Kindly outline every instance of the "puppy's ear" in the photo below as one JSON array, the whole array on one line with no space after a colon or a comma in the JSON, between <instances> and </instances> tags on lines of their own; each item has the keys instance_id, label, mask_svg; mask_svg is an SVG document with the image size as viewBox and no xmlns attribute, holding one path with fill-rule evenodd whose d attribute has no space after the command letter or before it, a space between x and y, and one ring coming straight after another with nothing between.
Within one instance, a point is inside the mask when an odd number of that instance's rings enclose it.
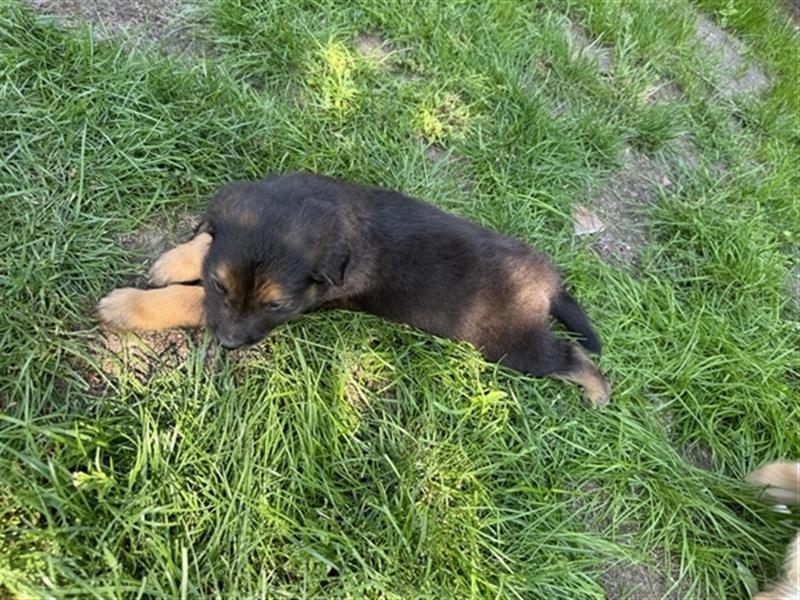
<instances>
[{"instance_id":1,"label":"puppy's ear","mask_svg":"<svg viewBox=\"0 0 800 600\"><path fill-rule=\"evenodd\" d=\"M344 283L345 275L350 256L349 249L343 244L337 246L328 252L320 261L316 268L312 270L311 277L317 283L340 286Z\"/></svg>"}]
</instances>

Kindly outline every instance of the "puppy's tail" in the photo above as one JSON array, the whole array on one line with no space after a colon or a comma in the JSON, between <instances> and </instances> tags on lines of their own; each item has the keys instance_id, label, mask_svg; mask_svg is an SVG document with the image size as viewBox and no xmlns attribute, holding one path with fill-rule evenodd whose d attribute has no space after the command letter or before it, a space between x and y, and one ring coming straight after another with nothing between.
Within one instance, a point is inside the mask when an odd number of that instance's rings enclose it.
<instances>
[{"instance_id":1,"label":"puppy's tail","mask_svg":"<svg viewBox=\"0 0 800 600\"><path fill-rule=\"evenodd\" d=\"M777 461L768 464L747 475L746 480L753 485L763 487L762 497L770 501L780 504L800 504L800 462Z\"/></svg>"},{"instance_id":2,"label":"puppy's tail","mask_svg":"<svg viewBox=\"0 0 800 600\"><path fill-rule=\"evenodd\" d=\"M587 316L580 307L573 297L562 287L552 300L549 313L569 330L579 335L578 340L588 351L600 354L602 347L601 341L593 329Z\"/></svg>"}]
</instances>

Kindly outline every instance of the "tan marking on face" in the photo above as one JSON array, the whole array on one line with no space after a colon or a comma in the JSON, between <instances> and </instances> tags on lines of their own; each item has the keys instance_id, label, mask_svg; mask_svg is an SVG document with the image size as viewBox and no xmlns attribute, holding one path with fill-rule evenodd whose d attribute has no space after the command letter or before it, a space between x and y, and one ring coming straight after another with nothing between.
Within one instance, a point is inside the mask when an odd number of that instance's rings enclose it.
<instances>
[{"instance_id":1,"label":"tan marking on face","mask_svg":"<svg viewBox=\"0 0 800 600\"><path fill-rule=\"evenodd\" d=\"M207 233L200 233L191 240L172 249L161 255L152 266L149 272L149 280L151 284L159 286L176 283L195 281L202 278L202 266L212 241L212 237Z\"/></svg>"},{"instance_id":2,"label":"tan marking on face","mask_svg":"<svg viewBox=\"0 0 800 600\"><path fill-rule=\"evenodd\" d=\"M99 301L96 309L99 320L110 329L118 331L151 331L176 328L191 328L203 326L205 322L204 291L202 286L171 285L163 288L144 290L126 288L116 289Z\"/></svg>"},{"instance_id":3,"label":"tan marking on face","mask_svg":"<svg viewBox=\"0 0 800 600\"><path fill-rule=\"evenodd\" d=\"M270 279L266 279L258 283L255 288L254 295L255 300L263 304L283 299L286 295L286 291L280 283Z\"/></svg>"},{"instance_id":4,"label":"tan marking on face","mask_svg":"<svg viewBox=\"0 0 800 600\"><path fill-rule=\"evenodd\" d=\"M599 370L584 352L573 343L572 345L573 356L576 360L576 366L569 372L555 374L554 377L580 385L583 389L583 396L596 408L601 408L608 403L611 393L611 386Z\"/></svg>"},{"instance_id":5,"label":"tan marking on face","mask_svg":"<svg viewBox=\"0 0 800 600\"><path fill-rule=\"evenodd\" d=\"M234 271L231 267L229 263L221 262L214 267L213 275L226 289L230 293L237 288L237 278Z\"/></svg>"}]
</instances>

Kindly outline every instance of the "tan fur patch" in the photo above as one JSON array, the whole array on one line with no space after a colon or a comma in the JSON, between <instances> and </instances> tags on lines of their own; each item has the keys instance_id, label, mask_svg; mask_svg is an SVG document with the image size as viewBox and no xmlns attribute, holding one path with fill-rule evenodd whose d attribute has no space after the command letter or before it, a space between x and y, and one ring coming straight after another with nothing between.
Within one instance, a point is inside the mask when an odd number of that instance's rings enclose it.
<instances>
[{"instance_id":1,"label":"tan fur patch","mask_svg":"<svg viewBox=\"0 0 800 600\"><path fill-rule=\"evenodd\" d=\"M515 306L523 314L534 316L537 321L545 320L549 314L551 302L560 287L559 277L551 266L543 264L537 264L531 260L513 271L512 283L516 290Z\"/></svg>"},{"instance_id":2,"label":"tan fur patch","mask_svg":"<svg viewBox=\"0 0 800 600\"><path fill-rule=\"evenodd\" d=\"M557 378L580 385L583 389L583 394L586 399L590 401L593 407L600 408L606 405L609 401L611 393L611 388L609 383L595 365L578 346L573 343L572 345L573 355L576 359L577 365L572 371L565 373L560 373L553 375Z\"/></svg>"},{"instance_id":3,"label":"tan fur patch","mask_svg":"<svg viewBox=\"0 0 800 600\"><path fill-rule=\"evenodd\" d=\"M800 533L795 536L794 540L789 546L784 565L783 579L777 583L770 589L754 596L752 600L797 600L800 596Z\"/></svg>"},{"instance_id":4,"label":"tan fur patch","mask_svg":"<svg viewBox=\"0 0 800 600\"><path fill-rule=\"evenodd\" d=\"M286 296L285 290L279 283L272 280L265 280L257 284L254 294L254 298L259 302L264 304L282 299Z\"/></svg>"},{"instance_id":5,"label":"tan fur patch","mask_svg":"<svg viewBox=\"0 0 800 600\"><path fill-rule=\"evenodd\" d=\"M102 324L115 331L151 331L176 328L190 328L203 326L205 321L204 291L202 286L171 285L163 288L144 290L126 288L116 289L99 301L97 308L97 315Z\"/></svg>"},{"instance_id":6,"label":"tan fur patch","mask_svg":"<svg viewBox=\"0 0 800 600\"><path fill-rule=\"evenodd\" d=\"M762 497L778 504L800 504L800 462L782 461L776 461L763 466L749 474L745 479L750 483L756 486L766 486L762 493ZM800 596L800 534L797 534L788 549L785 562L783 579L769 589L754 596L754 600L798 600Z\"/></svg>"},{"instance_id":7,"label":"tan fur patch","mask_svg":"<svg viewBox=\"0 0 800 600\"><path fill-rule=\"evenodd\" d=\"M228 263L222 262L215 267L213 274L219 281L230 293L237 288L237 279L235 273Z\"/></svg>"},{"instance_id":8,"label":"tan fur patch","mask_svg":"<svg viewBox=\"0 0 800 600\"><path fill-rule=\"evenodd\" d=\"M252 227L258 224L258 214L256 211L249 209L240 209L233 215L235 224L245 227Z\"/></svg>"},{"instance_id":9,"label":"tan fur patch","mask_svg":"<svg viewBox=\"0 0 800 600\"><path fill-rule=\"evenodd\" d=\"M504 325L510 317L521 327L525 325L545 322L549 313L551 300L560 288L560 281L557 273L543 258L540 262L536 256L509 259L501 268L505 277L503 289L481 289L475 296L468 307L462 311L453 335L481 346L491 327L496 316L501 315Z\"/></svg>"},{"instance_id":10,"label":"tan fur patch","mask_svg":"<svg viewBox=\"0 0 800 600\"><path fill-rule=\"evenodd\" d=\"M746 479L750 483L757 486L766 486L763 492L763 497L780 504L800 504L800 462L777 461L768 464L749 474Z\"/></svg>"},{"instance_id":11,"label":"tan fur patch","mask_svg":"<svg viewBox=\"0 0 800 600\"><path fill-rule=\"evenodd\" d=\"M191 240L172 249L161 255L152 266L148 274L150 282L154 285L161 286L176 283L195 281L201 279L203 262L213 239L208 233L200 233Z\"/></svg>"},{"instance_id":12,"label":"tan fur patch","mask_svg":"<svg viewBox=\"0 0 800 600\"><path fill-rule=\"evenodd\" d=\"M797 600L800 596L800 534L797 534L788 549L785 562L783 579L776 584L770 589L754 596L752 600Z\"/></svg>"}]
</instances>

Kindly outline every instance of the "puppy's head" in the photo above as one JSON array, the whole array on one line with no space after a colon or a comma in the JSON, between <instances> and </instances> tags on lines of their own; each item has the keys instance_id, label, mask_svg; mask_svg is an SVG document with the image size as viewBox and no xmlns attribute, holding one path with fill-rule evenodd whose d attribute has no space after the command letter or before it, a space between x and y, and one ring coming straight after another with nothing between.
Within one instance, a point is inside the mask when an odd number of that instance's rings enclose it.
<instances>
[{"instance_id":1,"label":"puppy's head","mask_svg":"<svg viewBox=\"0 0 800 600\"><path fill-rule=\"evenodd\" d=\"M208 327L222 345L229 349L255 343L269 334L274 327L320 304L332 287L343 285L349 253L342 238L335 207L329 203L291 193L263 182L233 184L225 188L212 199L201 228L211 234L213 239L204 263L203 279Z\"/></svg>"}]
</instances>

